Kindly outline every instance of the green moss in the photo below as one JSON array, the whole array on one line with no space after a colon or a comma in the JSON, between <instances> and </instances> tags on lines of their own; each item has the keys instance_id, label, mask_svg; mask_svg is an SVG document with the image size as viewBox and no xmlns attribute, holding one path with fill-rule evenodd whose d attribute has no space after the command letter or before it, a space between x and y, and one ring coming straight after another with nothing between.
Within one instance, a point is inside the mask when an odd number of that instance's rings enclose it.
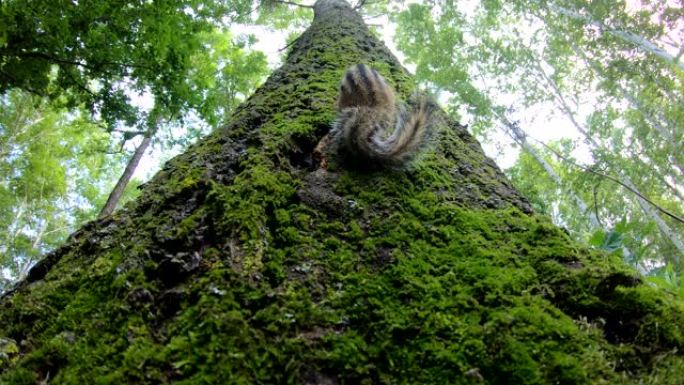
<instances>
[{"instance_id":1,"label":"green moss","mask_svg":"<svg viewBox=\"0 0 684 385\"><path fill-rule=\"evenodd\" d=\"M329 220L325 225L315 226L325 216L291 200L292 190L281 190L287 178L267 172L237 177L232 189L215 185L206 204L216 210L220 201L220 228L238 238L265 225L265 221L245 221L246 212L269 205L277 206L271 214L258 213L275 219L280 230L271 233L264 244L259 270L264 278L250 283L232 269L215 269L186 288L192 301L167 323L161 335L153 331L154 318L128 316L126 302L112 301L108 287L114 287L112 270L118 259L95 259L93 273L85 281L94 280L75 292L46 331L35 335L51 336L43 346L29 353L2 380L31 384L51 370L57 384L88 380L97 383L146 382L150 379L168 378L181 383L225 382L296 382L308 369L342 375L346 382L392 382L399 377L420 383L470 383L473 369L489 383L538 384L553 382L578 385L598 380L630 382L612 370L614 358L639 362L637 350L625 350L606 341L599 325L583 324L562 310L564 291L579 295L582 303L592 305L591 276L598 286L601 279L592 268L570 269L555 259L584 260L584 254L543 221L520 214L517 210L471 210L443 201L431 194L399 195L378 202L373 194L356 197L364 205L403 206L401 211L385 217L378 211L365 211L361 219L349 221ZM595 299L611 309L642 308L646 321L634 344L642 349L681 343L681 310L670 306L655 289L642 286L635 288L615 288L608 297ZM238 201L239 186L248 184L261 186L253 196ZM667 366L676 372L681 362L669 356ZM670 321L656 330L650 318ZM197 213L180 223L192 224ZM530 245L527 255L521 245Z\"/></svg>"},{"instance_id":2,"label":"green moss","mask_svg":"<svg viewBox=\"0 0 684 385\"><path fill-rule=\"evenodd\" d=\"M364 31L348 20L340 20L338 26L316 26L296 43L310 48L305 53L295 49L289 62L236 113L229 124L172 161L146 186L139 200L109 220L91 224L74 236L43 278L27 284L0 301L0 342L0 379L0 384L35 384L47 379L54 384L187 384L320 383L529 384L674 384L684 376L684 361L678 352L684 349L682 300L642 283L617 258L579 247L546 219L524 212L525 204L468 134L455 124L444 127L432 147L405 170L363 173L331 168L322 186L346 205L334 211L309 204L297 192L312 187L306 158L334 118L334 104L339 80L347 66L363 61L379 69L405 98L413 91L412 81L385 51L370 48ZM316 28L327 28L330 35L315 35Z\"/></svg>"},{"instance_id":3,"label":"green moss","mask_svg":"<svg viewBox=\"0 0 684 385\"><path fill-rule=\"evenodd\" d=\"M267 220L275 210L284 205L290 200L295 191L296 184L290 175L284 172L273 171L273 167L267 167L264 155L255 151L248 158L249 166L240 174L236 176L232 185L226 186L214 184L208 195L208 202L218 234L227 237L236 241L235 247L241 247L238 264L250 272L259 269L262 265L263 254L270 241Z\"/></svg>"},{"instance_id":4,"label":"green moss","mask_svg":"<svg viewBox=\"0 0 684 385\"><path fill-rule=\"evenodd\" d=\"M17 358L18 360L19 349L15 341L11 339L2 338L4 339L0 339L0 370L3 370L12 366L16 363Z\"/></svg>"}]
</instances>

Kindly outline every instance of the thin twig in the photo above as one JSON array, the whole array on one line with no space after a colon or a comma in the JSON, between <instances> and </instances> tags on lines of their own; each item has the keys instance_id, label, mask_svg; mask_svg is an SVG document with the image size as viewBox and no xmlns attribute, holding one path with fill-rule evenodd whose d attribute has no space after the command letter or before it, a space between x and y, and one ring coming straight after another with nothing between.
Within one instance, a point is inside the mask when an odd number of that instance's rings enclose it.
<instances>
[{"instance_id":1,"label":"thin twig","mask_svg":"<svg viewBox=\"0 0 684 385\"><path fill-rule=\"evenodd\" d=\"M282 52L286 50L293 45L299 40L299 37L298 37L294 39L289 43L284 46L284 47L279 49L278 52Z\"/></svg>"},{"instance_id":2,"label":"thin twig","mask_svg":"<svg viewBox=\"0 0 684 385\"><path fill-rule=\"evenodd\" d=\"M594 185L593 189L593 198L594 214L601 227L605 227L603 223L601 222L598 211L598 205L597 192L598 186L600 182L598 184Z\"/></svg>"}]
</instances>

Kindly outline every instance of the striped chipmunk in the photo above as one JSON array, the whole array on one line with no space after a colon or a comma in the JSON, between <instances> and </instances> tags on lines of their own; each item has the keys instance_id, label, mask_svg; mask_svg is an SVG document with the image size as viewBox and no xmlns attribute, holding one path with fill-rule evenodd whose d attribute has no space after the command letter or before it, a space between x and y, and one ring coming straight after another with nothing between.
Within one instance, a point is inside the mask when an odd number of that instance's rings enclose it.
<instances>
[{"instance_id":1,"label":"striped chipmunk","mask_svg":"<svg viewBox=\"0 0 684 385\"><path fill-rule=\"evenodd\" d=\"M363 64L357 64L350 67L342 78L337 103L337 118L328 137L323 139L316 150L320 155L323 147L328 147L332 153L340 156L342 161L353 166L370 169L386 167L400 167L408 163L426 144L435 126L433 116L436 106L424 96L411 97L411 103L407 104L397 101L394 90L377 71Z\"/></svg>"}]
</instances>

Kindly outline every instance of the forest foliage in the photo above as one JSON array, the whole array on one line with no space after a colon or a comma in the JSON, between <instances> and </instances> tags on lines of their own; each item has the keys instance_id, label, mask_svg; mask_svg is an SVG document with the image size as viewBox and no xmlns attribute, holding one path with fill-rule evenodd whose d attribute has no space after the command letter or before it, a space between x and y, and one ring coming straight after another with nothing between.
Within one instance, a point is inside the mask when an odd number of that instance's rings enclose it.
<instances>
[{"instance_id":1,"label":"forest foliage","mask_svg":"<svg viewBox=\"0 0 684 385\"><path fill-rule=\"evenodd\" d=\"M682 291L681 275L684 270L684 88L683 40L684 10L677 2L552 0L404 2L368 0L355 3L371 24L380 18L396 28L394 41L404 62L452 115L503 157L517 149L517 160L505 172L539 212L549 216L579 241L608 252L620 253L626 261L655 282L676 291ZM185 0L146 2L10 0L0 4L0 223L8 230L0 235L0 291L22 276L42 254L55 247L84 222L94 218L142 138L147 136L160 154L186 146L203 133L219 126L268 74L265 54L254 50L255 38L232 33L235 23L259 24L292 36L311 19L310 2L229 0L221 2ZM129 185L124 196L133 197L136 191Z\"/></svg>"}]
</instances>

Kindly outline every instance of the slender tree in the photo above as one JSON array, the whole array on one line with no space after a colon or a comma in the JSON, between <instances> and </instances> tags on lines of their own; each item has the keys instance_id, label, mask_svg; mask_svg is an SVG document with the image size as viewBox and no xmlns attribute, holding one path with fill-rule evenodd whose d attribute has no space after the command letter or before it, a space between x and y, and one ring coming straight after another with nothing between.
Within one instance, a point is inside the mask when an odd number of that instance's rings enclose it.
<instances>
[{"instance_id":1,"label":"slender tree","mask_svg":"<svg viewBox=\"0 0 684 385\"><path fill-rule=\"evenodd\" d=\"M318 0L312 25L294 42L286 62L233 115L228 124L168 163L144 188L138 201L108 218L90 223L30 271L28 279L0 300L0 333L3 349L0 383L23 384L50 383L288 383L311 384L364 383L485 383L494 384L677 383L684 373L682 300L643 283L620 260L579 247L561 230L533 211L464 127L438 113L440 130L430 149L406 168L380 171L346 169L332 153L326 170L311 155L334 121L339 80L350 65L364 62L382 73L405 101L416 86L391 53L367 30L358 14L343 0Z\"/></svg>"},{"instance_id":2,"label":"slender tree","mask_svg":"<svg viewBox=\"0 0 684 385\"><path fill-rule=\"evenodd\" d=\"M122 174L119 178L116 184L110 193L105 203L98 216L100 217L104 217L111 214L115 209L121 198L136 169L146 150L149 146L152 138L147 132L129 160Z\"/></svg>"}]
</instances>

